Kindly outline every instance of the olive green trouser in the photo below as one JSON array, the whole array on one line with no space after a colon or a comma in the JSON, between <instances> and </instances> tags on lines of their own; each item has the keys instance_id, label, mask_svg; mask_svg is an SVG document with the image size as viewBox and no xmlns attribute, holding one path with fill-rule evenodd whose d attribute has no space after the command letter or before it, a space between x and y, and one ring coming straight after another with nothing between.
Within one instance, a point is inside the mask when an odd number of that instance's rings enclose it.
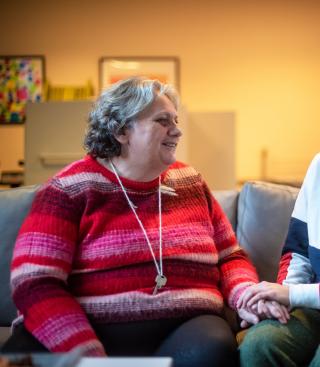
<instances>
[{"instance_id":1,"label":"olive green trouser","mask_svg":"<svg viewBox=\"0 0 320 367\"><path fill-rule=\"evenodd\" d=\"M287 324L281 324L276 320L265 320L250 328L239 348L240 352L240 362L242 367L300 367L305 366L320 367L320 312L314 309L300 308L291 312L291 317Z\"/></svg>"}]
</instances>

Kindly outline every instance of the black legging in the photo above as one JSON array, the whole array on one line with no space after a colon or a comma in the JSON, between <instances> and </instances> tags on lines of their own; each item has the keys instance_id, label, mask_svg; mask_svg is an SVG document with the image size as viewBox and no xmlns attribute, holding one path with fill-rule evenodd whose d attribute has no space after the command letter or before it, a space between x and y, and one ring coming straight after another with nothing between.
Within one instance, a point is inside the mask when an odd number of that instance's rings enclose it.
<instances>
[{"instance_id":1,"label":"black legging","mask_svg":"<svg viewBox=\"0 0 320 367\"><path fill-rule=\"evenodd\" d=\"M172 319L112 324L94 324L94 329L99 339L105 347L106 353L110 356L168 356L173 358L175 367L186 367L193 366L210 367L237 366L238 362L237 345L235 338L227 322L219 316L211 315L203 315L188 319ZM21 352L33 352L48 351L45 347L41 344L27 331L23 325L19 325L2 349L3 353Z\"/></svg>"}]
</instances>

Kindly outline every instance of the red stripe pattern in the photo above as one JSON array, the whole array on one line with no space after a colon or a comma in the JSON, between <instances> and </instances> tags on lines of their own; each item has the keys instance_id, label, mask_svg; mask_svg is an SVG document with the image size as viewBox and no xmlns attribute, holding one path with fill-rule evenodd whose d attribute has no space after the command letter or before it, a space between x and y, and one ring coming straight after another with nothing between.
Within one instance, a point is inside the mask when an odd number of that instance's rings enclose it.
<instances>
[{"instance_id":1,"label":"red stripe pattern","mask_svg":"<svg viewBox=\"0 0 320 367\"><path fill-rule=\"evenodd\" d=\"M167 285L154 296L152 294L156 272L150 251L138 223L130 209L113 173L102 166L88 155L83 160L73 163L50 180L37 194L30 212L23 225L18 236L13 257L11 279L14 300L28 330L52 352L66 352L80 347L86 355L106 355L88 320L98 323L121 322L189 316L205 313L218 314L222 312L224 301L234 308L240 294L250 284L257 282L256 272L237 243L232 227L201 177L193 168L178 162L171 166L162 176L162 183L174 189L177 196L162 193L163 216L163 268L168 280ZM157 258L159 251L157 180L141 183L123 179L123 183L132 202L138 207L137 212L146 229Z\"/></svg>"},{"instance_id":2,"label":"red stripe pattern","mask_svg":"<svg viewBox=\"0 0 320 367\"><path fill-rule=\"evenodd\" d=\"M286 280L288 273L289 266L292 259L292 252L288 252L282 256L281 259L279 267L279 270L277 278L277 282L281 284Z\"/></svg>"}]
</instances>

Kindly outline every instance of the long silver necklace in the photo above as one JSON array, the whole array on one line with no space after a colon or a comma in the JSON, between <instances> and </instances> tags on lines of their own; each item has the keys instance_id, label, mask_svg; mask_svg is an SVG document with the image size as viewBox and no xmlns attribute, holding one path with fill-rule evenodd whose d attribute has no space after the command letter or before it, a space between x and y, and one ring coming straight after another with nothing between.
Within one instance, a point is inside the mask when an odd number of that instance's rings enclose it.
<instances>
[{"instance_id":1,"label":"long silver necklace","mask_svg":"<svg viewBox=\"0 0 320 367\"><path fill-rule=\"evenodd\" d=\"M158 290L165 286L167 282L167 278L163 273L162 248L162 213L161 190L161 176L159 176L158 193L159 218L159 265L156 259L152 246L144 226L137 213L134 205L130 199L124 187L115 167L112 161L110 159L109 162L115 175L128 203L138 222L143 233L147 243L155 265L157 273L155 280L155 285L153 295L157 294Z\"/></svg>"}]
</instances>

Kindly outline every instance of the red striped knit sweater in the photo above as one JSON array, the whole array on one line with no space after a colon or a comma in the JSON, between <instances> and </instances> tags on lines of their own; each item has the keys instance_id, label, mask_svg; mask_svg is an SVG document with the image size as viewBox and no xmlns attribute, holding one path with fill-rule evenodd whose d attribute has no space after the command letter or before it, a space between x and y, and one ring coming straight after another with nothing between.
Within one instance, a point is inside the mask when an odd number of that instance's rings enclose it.
<instances>
[{"instance_id":1,"label":"red striped knit sweater","mask_svg":"<svg viewBox=\"0 0 320 367\"><path fill-rule=\"evenodd\" d=\"M49 181L37 194L30 212L19 233L14 251L11 280L14 300L28 330L51 351L60 352L81 348L86 355L104 355L105 352L88 321L104 323L191 316L206 313L220 314L222 310L224 298L233 309L240 294L250 283L257 282L256 272L238 245L230 224L199 174L194 169L181 163L175 163L162 176L162 183L175 189L177 196L162 193L163 251L163 268L168 280L167 285L156 296L152 295L156 270L145 238L113 174L88 155L84 159L70 165ZM123 178L123 183L132 202L138 207L137 212L147 231L157 258L159 253L157 180L145 183L131 181Z\"/></svg>"}]
</instances>

